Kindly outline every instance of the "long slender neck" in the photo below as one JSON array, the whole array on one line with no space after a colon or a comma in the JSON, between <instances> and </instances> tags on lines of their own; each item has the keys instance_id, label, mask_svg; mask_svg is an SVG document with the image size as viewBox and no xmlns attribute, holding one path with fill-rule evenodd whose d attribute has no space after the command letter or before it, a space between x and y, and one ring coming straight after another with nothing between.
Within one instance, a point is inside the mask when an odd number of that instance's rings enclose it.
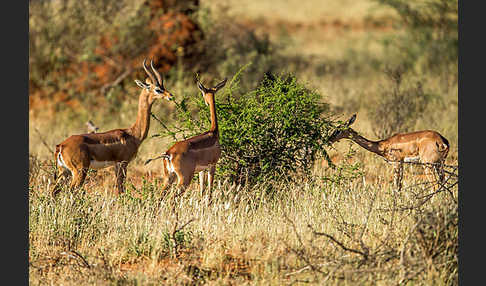
<instances>
[{"instance_id":1,"label":"long slender neck","mask_svg":"<svg viewBox=\"0 0 486 286\"><path fill-rule=\"evenodd\" d=\"M141 141L143 141L147 136L150 125L150 112L153 102L149 103L148 96L143 90L139 97L138 112L136 121L130 128L132 132L132 135Z\"/></svg>"},{"instance_id":2,"label":"long slender neck","mask_svg":"<svg viewBox=\"0 0 486 286\"><path fill-rule=\"evenodd\" d=\"M209 106L210 110L210 114L211 126L210 131L216 134L217 135L219 135L219 132L217 119L215 103L214 94L213 95L211 98L211 100Z\"/></svg>"},{"instance_id":3,"label":"long slender neck","mask_svg":"<svg viewBox=\"0 0 486 286\"><path fill-rule=\"evenodd\" d=\"M384 154L382 149L380 145L380 141L372 141L365 138L357 133L357 132L350 128L349 133L347 137L352 140L363 148L369 151L377 154L381 156L385 155Z\"/></svg>"}]
</instances>

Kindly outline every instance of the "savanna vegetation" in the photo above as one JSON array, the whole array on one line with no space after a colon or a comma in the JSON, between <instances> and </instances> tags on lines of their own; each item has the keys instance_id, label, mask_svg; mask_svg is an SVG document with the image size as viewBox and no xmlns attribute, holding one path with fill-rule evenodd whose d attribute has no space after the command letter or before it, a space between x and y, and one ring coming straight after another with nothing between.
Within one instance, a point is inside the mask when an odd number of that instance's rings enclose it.
<instances>
[{"instance_id":1,"label":"savanna vegetation","mask_svg":"<svg viewBox=\"0 0 486 286\"><path fill-rule=\"evenodd\" d=\"M29 282L33 285L238 285L308 285L458 285L458 66L457 0L236 1L176 0L29 1ZM164 75L164 86L174 94L175 101L158 101L153 105L150 133L129 166L125 194L113 195L115 184L112 167L90 172L82 189L71 191L65 188L55 197L51 197L54 169L54 146L70 135L86 133L89 119L103 131L130 126L136 119L139 88L133 81L146 77L141 65L144 58L153 59L157 69ZM172 143L209 129L209 112L194 81L196 71L208 86L228 77L228 84L215 96L223 154L218 164L211 204L195 182L176 200L161 191L160 161L144 162L163 153ZM401 192L393 191L391 167L381 158L346 140L328 146L327 140L331 133L356 112L357 118L353 128L369 139L378 140L399 132L429 129L438 131L451 142L446 163L446 182L442 187L426 179L420 165L408 164L405 168L404 187Z\"/></svg>"}]
</instances>

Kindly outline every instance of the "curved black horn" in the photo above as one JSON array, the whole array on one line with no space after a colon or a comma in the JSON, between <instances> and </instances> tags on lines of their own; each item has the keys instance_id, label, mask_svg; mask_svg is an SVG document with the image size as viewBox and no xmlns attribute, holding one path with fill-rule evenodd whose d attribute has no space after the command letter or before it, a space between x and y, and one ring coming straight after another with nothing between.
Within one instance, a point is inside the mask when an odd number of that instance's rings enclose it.
<instances>
[{"instance_id":1,"label":"curved black horn","mask_svg":"<svg viewBox=\"0 0 486 286\"><path fill-rule=\"evenodd\" d=\"M196 72L195 75L195 79L196 83L198 83L202 84L200 80L200 77L199 72Z\"/></svg>"},{"instance_id":2,"label":"curved black horn","mask_svg":"<svg viewBox=\"0 0 486 286\"><path fill-rule=\"evenodd\" d=\"M163 87L163 81L162 77L158 71L157 71L153 65L153 60L151 60L151 67L154 73L158 80L158 84L162 87Z\"/></svg>"},{"instance_id":3,"label":"curved black horn","mask_svg":"<svg viewBox=\"0 0 486 286\"><path fill-rule=\"evenodd\" d=\"M200 80L199 73L196 73L195 76L196 83L198 88L203 92L207 92L208 90L202 83Z\"/></svg>"},{"instance_id":4,"label":"curved black horn","mask_svg":"<svg viewBox=\"0 0 486 286\"><path fill-rule=\"evenodd\" d=\"M156 81L153 74L149 71L146 65L146 57L143 62L143 67L145 71L153 83L156 83Z\"/></svg>"}]
</instances>

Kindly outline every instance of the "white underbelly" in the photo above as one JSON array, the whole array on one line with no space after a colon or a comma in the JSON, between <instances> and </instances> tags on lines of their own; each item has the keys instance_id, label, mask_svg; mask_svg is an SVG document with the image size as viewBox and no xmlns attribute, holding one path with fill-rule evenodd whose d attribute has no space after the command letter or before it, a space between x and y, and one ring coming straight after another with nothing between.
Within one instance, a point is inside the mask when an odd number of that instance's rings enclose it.
<instances>
[{"instance_id":1,"label":"white underbelly","mask_svg":"<svg viewBox=\"0 0 486 286\"><path fill-rule=\"evenodd\" d=\"M405 157L403 161L406 162L418 162L420 158L419 156L414 156L416 157Z\"/></svg>"},{"instance_id":2,"label":"white underbelly","mask_svg":"<svg viewBox=\"0 0 486 286\"><path fill-rule=\"evenodd\" d=\"M210 165L196 165L195 172L199 172L204 170L208 168Z\"/></svg>"},{"instance_id":3,"label":"white underbelly","mask_svg":"<svg viewBox=\"0 0 486 286\"><path fill-rule=\"evenodd\" d=\"M113 165L117 162L113 161L101 161L91 160L90 163L90 168L93 169L100 169L108 167Z\"/></svg>"}]
</instances>

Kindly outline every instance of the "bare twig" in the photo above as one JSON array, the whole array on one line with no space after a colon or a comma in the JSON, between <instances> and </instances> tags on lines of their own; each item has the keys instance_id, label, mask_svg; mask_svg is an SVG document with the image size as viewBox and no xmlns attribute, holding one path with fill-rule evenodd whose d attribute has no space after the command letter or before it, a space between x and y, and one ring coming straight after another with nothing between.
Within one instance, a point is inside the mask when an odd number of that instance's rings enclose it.
<instances>
[{"instance_id":1,"label":"bare twig","mask_svg":"<svg viewBox=\"0 0 486 286\"><path fill-rule=\"evenodd\" d=\"M311 268L309 265L307 265L302 268L293 272L291 272L284 275L287 277L298 274L302 272Z\"/></svg>"},{"instance_id":2,"label":"bare twig","mask_svg":"<svg viewBox=\"0 0 486 286\"><path fill-rule=\"evenodd\" d=\"M178 228L177 229L174 233L174 234L180 231L185 228L188 224L196 220L194 219L196 218L191 218L191 219Z\"/></svg>"},{"instance_id":3,"label":"bare twig","mask_svg":"<svg viewBox=\"0 0 486 286\"><path fill-rule=\"evenodd\" d=\"M54 153L54 149L53 151L50 146L46 142L40 131L39 131L37 127L34 127L34 131L36 131L36 132L39 136L39 138L43 144L49 151L50 153Z\"/></svg>"},{"instance_id":4,"label":"bare twig","mask_svg":"<svg viewBox=\"0 0 486 286\"><path fill-rule=\"evenodd\" d=\"M288 217L286 213L284 213L284 217L287 222L289 222L293 229L299 243L302 248L301 252L291 247L284 241L284 243L289 250L290 250L306 263L306 266L311 268L313 272L318 272L322 274L324 274L318 267L312 264L308 258L304 255L305 253L305 248L301 237L297 231L297 229L294 222L289 218Z\"/></svg>"},{"instance_id":5,"label":"bare twig","mask_svg":"<svg viewBox=\"0 0 486 286\"><path fill-rule=\"evenodd\" d=\"M342 248L343 250L351 252L356 253L362 256L364 260L368 260L369 256L369 253L365 253L365 252L347 247L341 242L336 239L332 236L326 233L320 232L315 231L311 225L309 223L308 226L312 231L313 234L316 235L320 236L324 236L328 238Z\"/></svg>"},{"instance_id":6,"label":"bare twig","mask_svg":"<svg viewBox=\"0 0 486 286\"><path fill-rule=\"evenodd\" d=\"M75 250L71 250L67 252L62 252L59 254L68 256L68 258L75 258L76 260L76 257L80 259L85 267L90 268L91 268L90 264L87 261L83 256L76 251ZM71 255L74 254L75 254L75 256Z\"/></svg>"},{"instance_id":7,"label":"bare twig","mask_svg":"<svg viewBox=\"0 0 486 286\"><path fill-rule=\"evenodd\" d=\"M155 120L161 124L161 125L167 132L172 133L171 136L174 140L177 140L176 135L176 133L183 132L185 131L175 126L172 127L176 129L176 132L172 132L167 126L167 125L164 124L162 120L161 120L155 115L151 112L150 114ZM154 137L160 137L160 135L152 135L152 139Z\"/></svg>"},{"instance_id":8,"label":"bare twig","mask_svg":"<svg viewBox=\"0 0 486 286\"><path fill-rule=\"evenodd\" d=\"M100 93L103 94L105 94L106 90L113 87L117 85L127 77L132 71L132 70L131 66L128 66L123 73L118 76L115 80L109 83L104 84L100 89Z\"/></svg>"},{"instance_id":9,"label":"bare twig","mask_svg":"<svg viewBox=\"0 0 486 286\"><path fill-rule=\"evenodd\" d=\"M178 250L180 246L176 238L176 234L181 231L188 225L196 219L194 218L192 218L182 225L183 226L178 227L179 221L179 217L178 212L175 212L176 218L172 233L171 233L170 237L173 242L174 247L173 248L173 256L174 258L178 257Z\"/></svg>"}]
</instances>

